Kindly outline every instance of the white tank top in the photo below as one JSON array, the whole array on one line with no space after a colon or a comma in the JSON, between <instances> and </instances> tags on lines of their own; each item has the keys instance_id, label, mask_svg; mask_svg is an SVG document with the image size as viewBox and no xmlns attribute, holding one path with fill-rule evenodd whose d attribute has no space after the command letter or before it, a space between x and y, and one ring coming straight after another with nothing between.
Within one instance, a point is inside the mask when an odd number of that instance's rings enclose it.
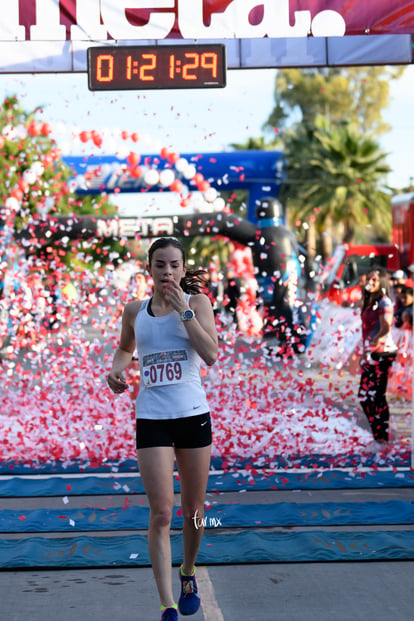
<instances>
[{"instance_id":1,"label":"white tank top","mask_svg":"<svg viewBox=\"0 0 414 621\"><path fill-rule=\"evenodd\" d=\"M185 328L176 310L163 317L154 317L148 313L149 298L142 301L134 325L135 338L138 352L140 369L140 387L136 402L136 417L148 419L177 419L207 413L209 408L204 389L201 382L200 371L201 359L192 346ZM190 294L185 294L188 303Z\"/></svg>"}]
</instances>

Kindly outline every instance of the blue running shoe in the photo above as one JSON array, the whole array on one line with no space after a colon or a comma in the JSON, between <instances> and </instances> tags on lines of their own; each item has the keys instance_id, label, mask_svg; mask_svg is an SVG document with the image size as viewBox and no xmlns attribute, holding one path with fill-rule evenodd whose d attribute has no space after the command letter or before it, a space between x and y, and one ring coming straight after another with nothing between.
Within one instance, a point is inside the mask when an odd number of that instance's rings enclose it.
<instances>
[{"instance_id":1,"label":"blue running shoe","mask_svg":"<svg viewBox=\"0 0 414 621\"><path fill-rule=\"evenodd\" d=\"M169 607L164 610L161 617L161 621L178 621L178 613L176 608L173 608Z\"/></svg>"},{"instance_id":2,"label":"blue running shoe","mask_svg":"<svg viewBox=\"0 0 414 621\"><path fill-rule=\"evenodd\" d=\"M182 575L181 568L180 569L181 591L178 603L178 610L183 615L191 615L196 613L200 606L201 602L197 586L195 575L189 576Z\"/></svg>"}]
</instances>

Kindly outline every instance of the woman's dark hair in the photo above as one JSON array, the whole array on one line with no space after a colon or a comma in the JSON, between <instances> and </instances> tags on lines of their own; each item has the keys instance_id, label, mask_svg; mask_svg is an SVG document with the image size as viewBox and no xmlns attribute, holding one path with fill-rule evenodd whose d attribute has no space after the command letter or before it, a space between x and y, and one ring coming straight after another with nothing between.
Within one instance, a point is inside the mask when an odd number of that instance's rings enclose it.
<instances>
[{"instance_id":1,"label":"woman's dark hair","mask_svg":"<svg viewBox=\"0 0 414 621\"><path fill-rule=\"evenodd\" d=\"M367 307L370 302L381 299L385 295L390 296L390 289L389 276L387 272L384 268L380 267L373 267L366 272L367 280L367 284L369 279L369 275L375 272L379 278L380 286L377 292L371 294L370 291L364 288L363 293L363 300L362 311Z\"/></svg>"},{"instance_id":2,"label":"woman's dark hair","mask_svg":"<svg viewBox=\"0 0 414 621\"><path fill-rule=\"evenodd\" d=\"M185 276L180 280L180 285L185 293L194 294L202 293L203 289L204 279L206 271L202 269L192 270L187 269ZM149 248L148 253L148 264L151 266L153 255L156 250L161 248L162 249L171 246L180 250L184 267L186 264L185 250L182 244L178 239L171 237L162 237L154 241Z\"/></svg>"}]
</instances>

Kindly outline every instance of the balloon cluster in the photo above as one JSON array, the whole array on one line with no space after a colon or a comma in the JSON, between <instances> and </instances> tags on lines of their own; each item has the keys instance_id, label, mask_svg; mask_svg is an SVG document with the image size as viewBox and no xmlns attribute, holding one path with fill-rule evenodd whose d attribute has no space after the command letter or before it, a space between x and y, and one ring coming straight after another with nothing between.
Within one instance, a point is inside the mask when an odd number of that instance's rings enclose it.
<instances>
[{"instance_id":1,"label":"balloon cluster","mask_svg":"<svg viewBox=\"0 0 414 621\"><path fill-rule=\"evenodd\" d=\"M201 193L203 201L196 201L196 211L222 211L225 206L225 201L211 185L201 172L197 171L197 166L178 153L165 146L160 149L157 164L165 163L163 169L150 165L149 161L142 161L141 154L136 150L122 148L117 150L117 157L126 159L126 163L119 162L112 165L104 164L97 166L93 173L89 172L83 175L79 175L74 182L73 189L80 188L86 189L93 176L104 177L111 173L126 174L135 179L141 180L141 187L150 189L156 186L167 189L180 195L180 203L181 207L187 207L192 200L192 191ZM90 141L98 148L102 147L104 140L103 134L96 131L81 131L78 135L80 141L84 144ZM134 144L140 140L137 132L130 133L123 130L120 134L123 141L131 140Z\"/></svg>"},{"instance_id":2,"label":"balloon cluster","mask_svg":"<svg viewBox=\"0 0 414 621\"><path fill-rule=\"evenodd\" d=\"M5 175L1 183L3 192L1 214L6 230L12 228L15 216L25 217L27 221L34 220L42 217L55 206L61 197L67 197L69 193L63 168L60 164L62 152L51 138L52 128L48 122L39 123L33 120L15 125L8 123L2 129L0 135L0 157Z\"/></svg>"}]
</instances>

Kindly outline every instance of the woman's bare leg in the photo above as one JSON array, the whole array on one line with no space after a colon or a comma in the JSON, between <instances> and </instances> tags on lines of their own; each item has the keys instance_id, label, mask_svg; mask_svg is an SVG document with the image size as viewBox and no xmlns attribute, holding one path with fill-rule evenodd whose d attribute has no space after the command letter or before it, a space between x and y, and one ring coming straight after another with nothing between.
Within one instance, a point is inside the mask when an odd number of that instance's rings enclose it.
<instances>
[{"instance_id":1,"label":"woman's bare leg","mask_svg":"<svg viewBox=\"0 0 414 621\"><path fill-rule=\"evenodd\" d=\"M192 573L204 530L202 519L204 515L204 505L210 465L211 445L206 447L191 449L176 449L176 459L180 480L182 509L184 522L183 527L184 550L183 567L183 573L188 575Z\"/></svg>"},{"instance_id":2,"label":"woman's bare leg","mask_svg":"<svg viewBox=\"0 0 414 621\"><path fill-rule=\"evenodd\" d=\"M138 458L139 468L143 483L150 505L150 517L148 533L148 544L152 567L162 606L171 606L175 602L172 590L172 571L170 533L170 527L174 502L173 478L174 452L173 447L153 447L138 449Z\"/></svg>"}]
</instances>

